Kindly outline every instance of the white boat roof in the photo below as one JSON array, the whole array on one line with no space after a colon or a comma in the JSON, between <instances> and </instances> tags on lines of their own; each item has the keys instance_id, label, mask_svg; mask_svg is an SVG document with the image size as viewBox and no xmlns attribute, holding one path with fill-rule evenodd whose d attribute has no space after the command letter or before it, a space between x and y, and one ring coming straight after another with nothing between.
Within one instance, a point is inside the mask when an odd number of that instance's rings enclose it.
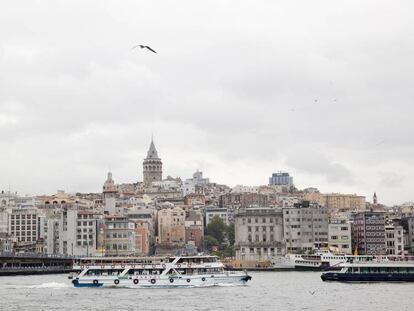
<instances>
[{"instance_id":1,"label":"white boat roof","mask_svg":"<svg viewBox=\"0 0 414 311\"><path fill-rule=\"evenodd\" d=\"M158 256L136 257L127 256L109 257L83 257L78 259L78 260L99 261L107 260L118 261L127 261L138 260L142 261L149 260L153 261L154 260L163 260L169 258L200 258L218 258L217 256L209 255L197 255L189 256L183 255L185 256Z\"/></svg>"}]
</instances>

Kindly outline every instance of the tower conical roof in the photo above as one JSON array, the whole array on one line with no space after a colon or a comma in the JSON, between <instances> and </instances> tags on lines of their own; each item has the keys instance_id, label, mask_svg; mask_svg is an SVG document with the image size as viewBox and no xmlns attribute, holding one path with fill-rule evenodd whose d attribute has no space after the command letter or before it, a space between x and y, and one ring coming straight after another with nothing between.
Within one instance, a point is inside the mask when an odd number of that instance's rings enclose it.
<instances>
[{"instance_id":1,"label":"tower conical roof","mask_svg":"<svg viewBox=\"0 0 414 311\"><path fill-rule=\"evenodd\" d=\"M158 154L154 143L152 138L151 143L149 149L147 153L147 159L158 159Z\"/></svg>"}]
</instances>

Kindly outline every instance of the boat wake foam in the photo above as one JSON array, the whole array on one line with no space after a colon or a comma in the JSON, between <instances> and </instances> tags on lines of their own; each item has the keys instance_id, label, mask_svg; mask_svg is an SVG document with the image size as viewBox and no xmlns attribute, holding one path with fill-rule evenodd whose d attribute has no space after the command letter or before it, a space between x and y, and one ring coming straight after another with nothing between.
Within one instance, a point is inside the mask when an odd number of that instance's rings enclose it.
<instances>
[{"instance_id":1,"label":"boat wake foam","mask_svg":"<svg viewBox=\"0 0 414 311\"><path fill-rule=\"evenodd\" d=\"M51 282L49 283L44 283L35 285L25 286L27 288L38 289L47 288L58 289L72 287L68 284L64 283Z\"/></svg>"}]
</instances>

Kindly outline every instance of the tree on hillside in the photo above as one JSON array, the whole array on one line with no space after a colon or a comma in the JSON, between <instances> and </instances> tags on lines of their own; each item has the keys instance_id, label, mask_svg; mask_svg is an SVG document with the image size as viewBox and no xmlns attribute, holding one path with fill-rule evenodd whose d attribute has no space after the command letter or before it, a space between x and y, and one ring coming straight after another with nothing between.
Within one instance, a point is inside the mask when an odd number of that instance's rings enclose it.
<instances>
[{"instance_id":1,"label":"tree on hillside","mask_svg":"<svg viewBox=\"0 0 414 311\"><path fill-rule=\"evenodd\" d=\"M210 236L215 238L220 244L224 241L227 231L227 226L219 216L215 216L211 221L206 227L205 232L205 236Z\"/></svg>"},{"instance_id":2,"label":"tree on hillside","mask_svg":"<svg viewBox=\"0 0 414 311\"><path fill-rule=\"evenodd\" d=\"M220 244L216 238L212 236L208 235L207 235L203 237L205 238L204 239L205 247L206 249L211 250L213 246L218 246Z\"/></svg>"}]
</instances>

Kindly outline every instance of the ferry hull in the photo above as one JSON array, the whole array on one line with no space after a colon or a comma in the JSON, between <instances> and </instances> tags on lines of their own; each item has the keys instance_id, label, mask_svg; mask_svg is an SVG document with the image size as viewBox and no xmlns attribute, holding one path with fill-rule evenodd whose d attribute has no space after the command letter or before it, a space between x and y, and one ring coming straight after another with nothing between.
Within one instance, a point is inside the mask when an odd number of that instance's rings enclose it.
<instances>
[{"instance_id":1,"label":"ferry hull","mask_svg":"<svg viewBox=\"0 0 414 311\"><path fill-rule=\"evenodd\" d=\"M343 273L334 273L328 272L321 275L321 279L324 281L328 281L351 282L414 282L414 274L395 274L385 273L371 274L367 274L359 273L361 274Z\"/></svg>"},{"instance_id":2,"label":"ferry hull","mask_svg":"<svg viewBox=\"0 0 414 311\"><path fill-rule=\"evenodd\" d=\"M213 277L210 275L193 277L195 276L188 277L184 276L174 278L164 277L137 279L132 278L130 279L119 279L115 278L111 279L74 279L72 282L75 287L80 288L84 287L105 288L109 287L112 288L154 288L177 287L204 287L224 285L245 285L251 278L251 276L244 274L239 274L235 275L226 275L220 276L216 275Z\"/></svg>"}]
</instances>

